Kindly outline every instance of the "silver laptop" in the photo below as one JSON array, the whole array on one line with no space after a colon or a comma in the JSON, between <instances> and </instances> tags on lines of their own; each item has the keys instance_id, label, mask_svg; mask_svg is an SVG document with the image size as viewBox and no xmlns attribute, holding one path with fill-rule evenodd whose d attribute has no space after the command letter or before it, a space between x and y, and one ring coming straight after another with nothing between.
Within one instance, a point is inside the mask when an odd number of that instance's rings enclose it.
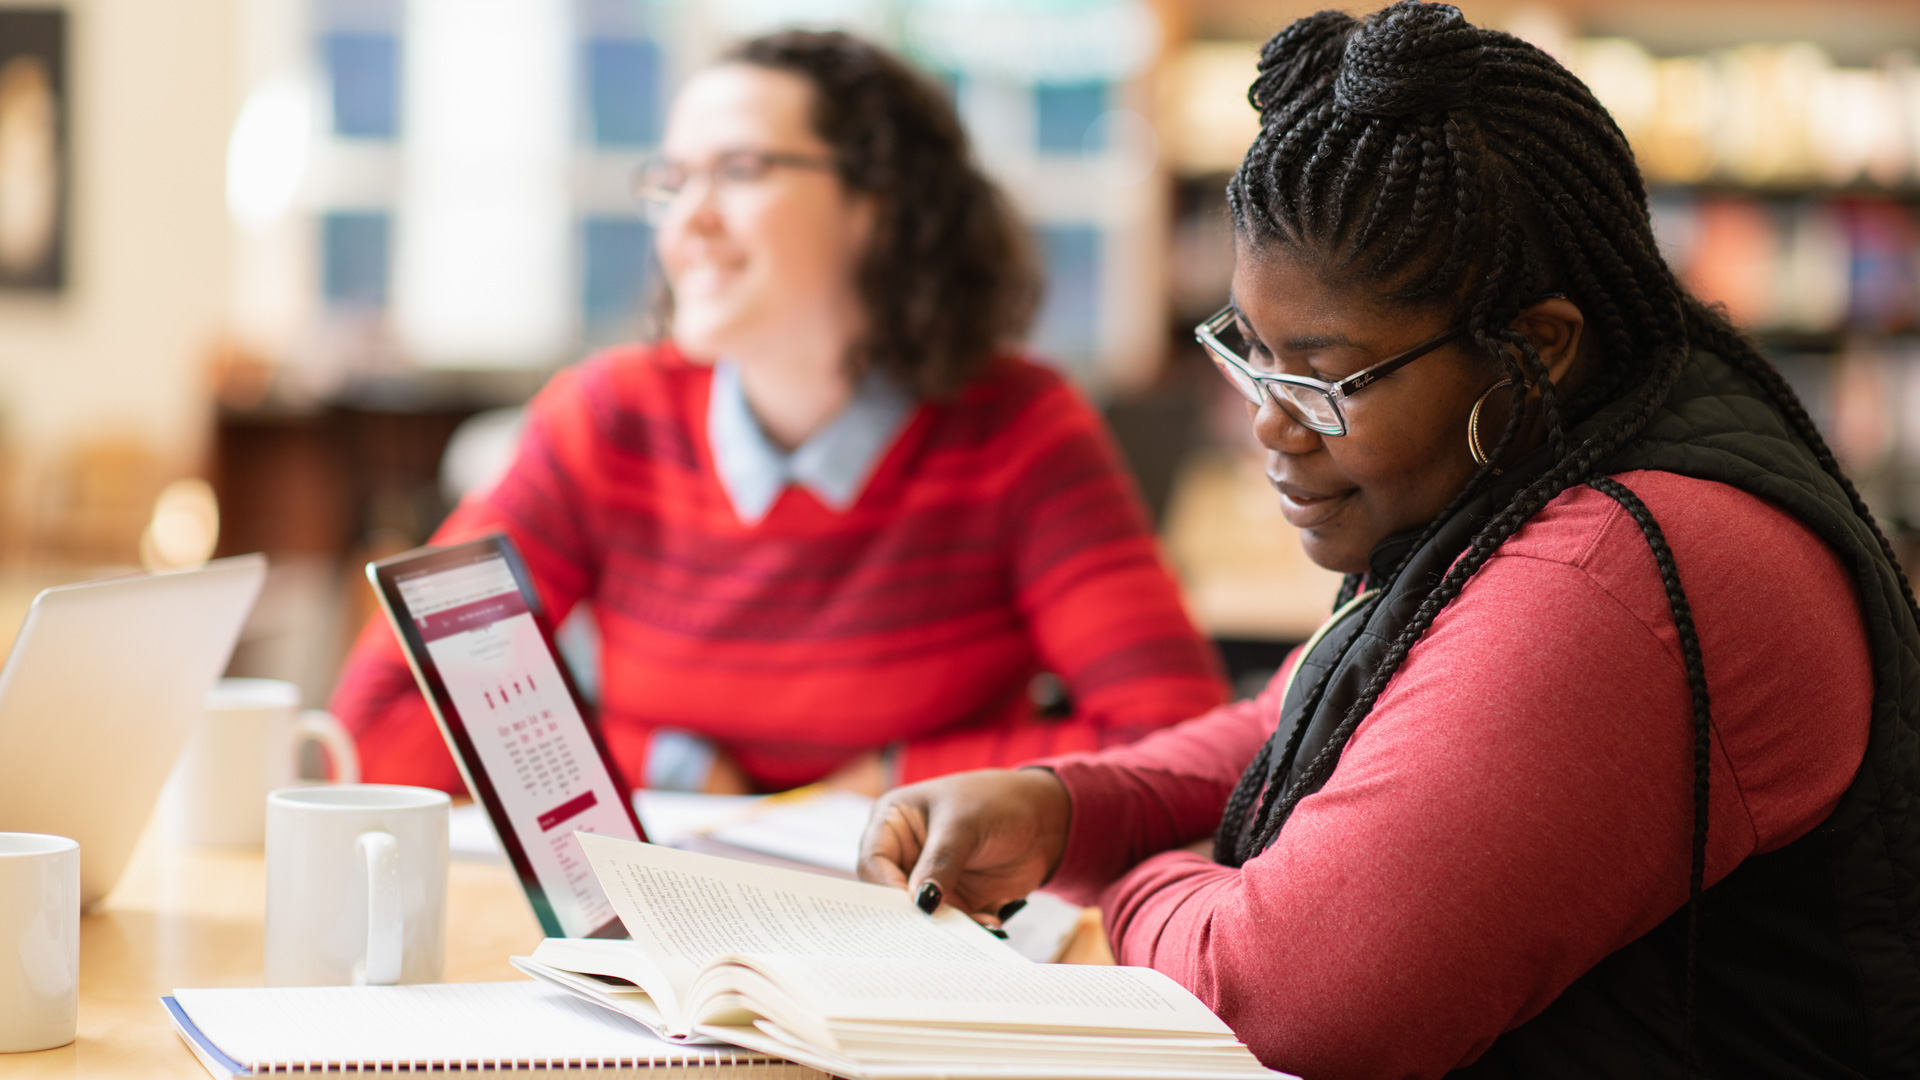
<instances>
[{"instance_id":1,"label":"silver laptop","mask_svg":"<svg viewBox=\"0 0 1920 1080\"><path fill-rule=\"evenodd\" d=\"M89 906L108 894L122 872L165 780L216 680L223 673L265 576L266 558L258 554L218 560L199 569L103 580L48 589L36 597L0 673L0 831L49 833L72 838L81 845L82 904Z\"/></svg>"}]
</instances>

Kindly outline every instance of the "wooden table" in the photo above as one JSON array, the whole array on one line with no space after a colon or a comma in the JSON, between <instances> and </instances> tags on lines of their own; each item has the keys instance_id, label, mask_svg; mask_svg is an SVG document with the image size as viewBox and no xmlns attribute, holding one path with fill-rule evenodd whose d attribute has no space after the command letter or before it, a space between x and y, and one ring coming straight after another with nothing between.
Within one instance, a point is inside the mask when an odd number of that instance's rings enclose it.
<instances>
[{"instance_id":1,"label":"wooden table","mask_svg":"<svg viewBox=\"0 0 1920 1080\"><path fill-rule=\"evenodd\" d=\"M119 886L96 913L82 917L78 1038L66 1047L26 1054L0 1054L0 1075L9 1080L48 1078L172 1078L204 1080L208 1074L172 1030L158 998L180 987L258 986L263 978L264 857L259 853L214 853L167 848L149 828ZM505 981L524 978L506 958L531 952L543 935L506 863L455 859L449 864L447 982ZM1090 908L1063 958L1066 962L1112 963L1096 912Z\"/></svg>"}]
</instances>

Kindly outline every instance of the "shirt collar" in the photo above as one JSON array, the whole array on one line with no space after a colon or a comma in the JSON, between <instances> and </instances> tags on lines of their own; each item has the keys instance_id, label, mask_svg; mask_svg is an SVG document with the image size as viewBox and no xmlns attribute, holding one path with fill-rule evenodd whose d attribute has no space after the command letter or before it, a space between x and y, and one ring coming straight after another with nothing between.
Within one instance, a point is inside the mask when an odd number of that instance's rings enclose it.
<instances>
[{"instance_id":1,"label":"shirt collar","mask_svg":"<svg viewBox=\"0 0 1920 1080\"><path fill-rule=\"evenodd\" d=\"M714 365L707 429L709 445L721 484L742 523L757 525L789 483L805 487L833 510L844 512L856 501L872 471L913 410L914 400L890 378L871 370L860 381L847 405L824 427L793 451L784 451L767 436L746 401L736 364L723 358Z\"/></svg>"}]
</instances>

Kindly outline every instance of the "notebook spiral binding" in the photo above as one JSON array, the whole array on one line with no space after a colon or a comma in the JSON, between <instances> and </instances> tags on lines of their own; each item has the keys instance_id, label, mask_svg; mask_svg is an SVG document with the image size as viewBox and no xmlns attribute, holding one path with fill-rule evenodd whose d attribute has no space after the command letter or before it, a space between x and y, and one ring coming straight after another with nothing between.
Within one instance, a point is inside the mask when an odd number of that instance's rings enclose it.
<instances>
[{"instance_id":1,"label":"notebook spiral binding","mask_svg":"<svg viewBox=\"0 0 1920 1080\"><path fill-rule=\"evenodd\" d=\"M721 1058L677 1056L638 1058L569 1058L394 1062L364 1061L292 1061L255 1063L253 1074L328 1074L345 1075L430 1073L507 1074L522 1073L561 1078L575 1074L597 1080L623 1080L627 1077L653 1076L656 1069L673 1068L672 1080L796 1080L824 1076L811 1068L753 1053L730 1053Z\"/></svg>"},{"instance_id":2,"label":"notebook spiral binding","mask_svg":"<svg viewBox=\"0 0 1920 1080\"><path fill-rule=\"evenodd\" d=\"M658 1068L678 1068L673 1080L704 1080L709 1076L725 1076L730 1080L773 1080L795 1076L820 1076L820 1072L786 1061L777 1061L759 1053L729 1053L724 1057L549 1057L543 1059L459 1061L264 1061L252 1067L255 1074L330 1072L352 1076L376 1072L466 1072L485 1075L494 1072L523 1072L562 1076L574 1071L605 1080L615 1080L626 1074L651 1074Z\"/></svg>"}]
</instances>

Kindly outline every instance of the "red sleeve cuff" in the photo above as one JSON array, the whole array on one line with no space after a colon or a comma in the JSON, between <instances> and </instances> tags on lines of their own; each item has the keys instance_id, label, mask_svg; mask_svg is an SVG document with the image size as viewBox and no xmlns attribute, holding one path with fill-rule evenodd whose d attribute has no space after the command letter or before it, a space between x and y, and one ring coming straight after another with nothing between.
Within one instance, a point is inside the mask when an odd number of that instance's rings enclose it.
<instances>
[{"instance_id":1,"label":"red sleeve cuff","mask_svg":"<svg viewBox=\"0 0 1920 1080\"><path fill-rule=\"evenodd\" d=\"M1084 907L1097 903L1102 890L1129 868L1130 853L1128 845L1113 843L1112 827L1121 790L1111 771L1091 764L1083 753L1042 760L1031 766L1051 769L1067 789L1072 812L1067 842L1061 862L1045 886L1048 890Z\"/></svg>"}]
</instances>

